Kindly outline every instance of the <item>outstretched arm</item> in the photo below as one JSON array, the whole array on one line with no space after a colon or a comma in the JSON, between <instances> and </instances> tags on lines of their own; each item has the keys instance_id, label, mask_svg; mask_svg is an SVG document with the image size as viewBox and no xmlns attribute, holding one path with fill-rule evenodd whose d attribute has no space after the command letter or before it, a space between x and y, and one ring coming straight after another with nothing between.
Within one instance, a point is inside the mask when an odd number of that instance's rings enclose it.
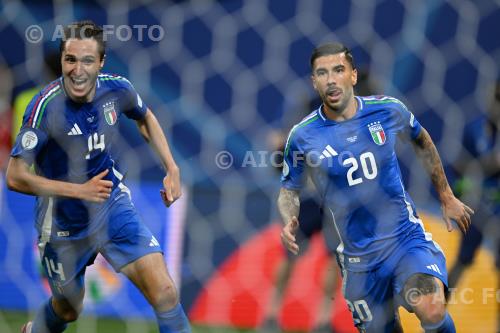
<instances>
[{"instance_id":1,"label":"outstretched arm","mask_svg":"<svg viewBox=\"0 0 500 333\"><path fill-rule=\"evenodd\" d=\"M109 198L113 184L111 181L103 179L110 170L107 169L86 182L87 183L79 184L53 180L37 175L31 172L27 163L21 157L11 157L9 161L6 176L8 189L29 195L44 196L60 196L96 202L103 202Z\"/></svg>"},{"instance_id":2,"label":"outstretched arm","mask_svg":"<svg viewBox=\"0 0 500 333\"><path fill-rule=\"evenodd\" d=\"M455 220L461 231L465 234L471 222L471 215L475 212L455 197L449 185L437 150L428 132L423 127L417 138L413 141L413 145L418 157L422 162L428 174L430 175L432 183L439 197L443 214L443 218L446 222L448 231L452 231L451 219Z\"/></svg>"},{"instance_id":3,"label":"outstretched arm","mask_svg":"<svg viewBox=\"0 0 500 333\"><path fill-rule=\"evenodd\" d=\"M167 140L156 117L149 108L144 118L136 122L142 135L153 148L159 157L167 173L163 180L164 189L160 191L162 198L166 206L168 207L181 196L181 191L180 172L171 153Z\"/></svg>"},{"instance_id":4,"label":"outstretched arm","mask_svg":"<svg viewBox=\"0 0 500 333\"><path fill-rule=\"evenodd\" d=\"M278 208L283 221L285 225L284 226L281 233L281 239L284 246L290 251L295 254L298 254L299 248L295 237L299 224L298 218L300 205L299 192L297 191L287 189L282 187L279 194L278 201Z\"/></svg>"}]
</instances>

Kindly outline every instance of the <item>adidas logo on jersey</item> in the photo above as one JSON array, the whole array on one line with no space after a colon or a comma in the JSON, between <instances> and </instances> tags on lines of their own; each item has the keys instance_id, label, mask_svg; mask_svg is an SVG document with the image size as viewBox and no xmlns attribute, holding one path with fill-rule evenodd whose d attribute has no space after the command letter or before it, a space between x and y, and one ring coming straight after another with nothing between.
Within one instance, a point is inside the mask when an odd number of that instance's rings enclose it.
<instances>
[{"instance_id":1,"label":"adidas logo on jersey","mask_svg":"<svg viewBox=\"0 0 500 333\"><path fill-rule=\"evenodd\" d=\"M427 265L426 268L427 268L438 273L438 274L442 275L442 274L439 268L436 264L431 264L433 265Z\"/></svg>"},{"instance_id":2,"label":"adidas logo on jersey","mask_svg":"<svg viewBox=\"0 0 500 333\"><path fill-rule=\"evenodd\" d=\"M153 235L149 244L150 247L153 247L160 246L159 242L157 240Z\"/></svg>"},{"instance_id":3,"label":"adidas logo on jersey","mask_svg":"<svg viewBox=\"0 0 500 333\"><path fill-rule=\"evenodd\" d=\"M72 129L66 134L70 136L77 135L82 135L82 133L78 125L75 123L72 128Z\"/></svg>"},{"instance_id":4,"label":"adidas logo on jersey","mask_svg":"<svg viewBox=\"0 0 500 333\"><path fill-rule=\"evenodd\" d=\"M327 145L324 150L321 154L319 158L321 159L328 158L333 156L337 156L339 154L329 145Z\"/></svg>"}]
</instances>

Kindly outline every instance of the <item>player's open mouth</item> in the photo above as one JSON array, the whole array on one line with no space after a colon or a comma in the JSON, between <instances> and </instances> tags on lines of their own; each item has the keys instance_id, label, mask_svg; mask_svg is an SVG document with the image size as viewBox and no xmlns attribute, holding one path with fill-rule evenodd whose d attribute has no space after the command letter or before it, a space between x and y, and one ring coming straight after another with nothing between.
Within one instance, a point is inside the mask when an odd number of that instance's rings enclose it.
<instances>
[{"instance_id":1,"label":"player's open mouth","mask_svg":"<svg viewBox=\"0 0 500 333\"><path fill-rule=\"evenodd\" d=\"M72 91L82 93L87 89L88 79L86 78L71 78L70 76L70 85Z\"/></svg>"},{"instance_id":2,"label":"player's open mouth","mask_svg":"<svg viewBox=\"0 0 500 333\"><path fill-rule=\"evenodd\" d=\"M81 87L85 85L88 80L87 79L83 79L79 78L80 79L73 78L69 79L71 80L73 86L76 87Z\"/></svg>"},{"instance_id":3,"label":"player's open mouth","mask_svg":"<svg viewBox=\"0 0 500 333\"><path fill-rule=\"evenodd\" d=\"M342 90L340 89L332 89L327 91L327 96L332 100L338 100L340 97L342 93Z\"/></svg>"}]
</instances>

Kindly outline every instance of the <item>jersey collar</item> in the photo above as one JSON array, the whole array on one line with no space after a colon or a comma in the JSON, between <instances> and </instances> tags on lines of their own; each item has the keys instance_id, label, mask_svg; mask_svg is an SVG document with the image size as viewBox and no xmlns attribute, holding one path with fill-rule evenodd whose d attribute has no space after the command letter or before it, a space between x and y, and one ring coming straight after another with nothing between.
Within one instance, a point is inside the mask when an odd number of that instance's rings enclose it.
<instances>
[{"instance_id":1,"label":"jersey collar","mask_svg":"<svg viewBox=\"0 0 500 333\"><path fill-rule=\"evenodd\" d=\"M66 98L74 103L77 103L73 101L72 101L67 94L64 84L64 79L62 75L59 79L62 90ZM96 79L96 89L94 97L94 100L96 97L98 92L98 88L100 88L101 84L100 80L99 79L99 75ZM78 103L76 104L80 104L82 103Z\"/></svg>"}]
</instances>

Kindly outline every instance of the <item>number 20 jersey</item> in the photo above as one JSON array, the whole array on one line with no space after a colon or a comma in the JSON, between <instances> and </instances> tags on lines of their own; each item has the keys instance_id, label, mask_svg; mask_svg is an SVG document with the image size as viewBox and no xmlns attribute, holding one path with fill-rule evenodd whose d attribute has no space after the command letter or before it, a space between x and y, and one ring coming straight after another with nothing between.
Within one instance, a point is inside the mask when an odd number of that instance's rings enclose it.
<instances>
[{"instance_id":1,"label":"number 20 jersey","mask_svg":"<svg viewBox=\"0 0 500 333\"><path fill-rule=\"evenodd\" d=\"M134 120L142 119L146 113L147 108L129 81L121 76L100 73L96 81L96 91L93 100L88 103L76 103L66 96L63 85L63 78L59 78L48 85L33 97L24 114L23 123L11 153L12 157L20 157L30 165L34 165L34 169L37 174L50 179L74 183L83 183L105 170L110 170L104 179L113 181L113 196L128 189L121 183L123 176L111 155L113 141L118 139L118 122L122 114ZM42 225L50 225L52 236L62 235L66 238L77 238L92 233L104 219L105 208L112 203L112 198L103 204L86 202L70 198L38 196L36 209L37 219L36 227L41 234ZM43 222L48 219L52 220L48 223Z\"/></svg>"},{"instance_id":2,"label":"number 20 jersey","mask_svg":"<svg viewBox=\"0 0 500 333\"><path fill-rule=\"evenodd\" d=\"M387 96L375 96L363 97L355 96L358 105L356 113L353 118L338 123L325 117L321 107L314 111L291 129L285 148L283 172L281 181L284 188L298 190L302 187L305 175L310 176L322 199L325 212L333 220L339 241L337 252L338 258L342 267L348 270L361 272L377 268L389 255L393 255L403 247L405 243L415 240L425 243L432 242L431 235L425 232L412 201L404 187L395 149L395 145L398 138L408 141L417 137L421 130L421 126L410 111L397 99Z\"/></svg>"}]
</instances>

